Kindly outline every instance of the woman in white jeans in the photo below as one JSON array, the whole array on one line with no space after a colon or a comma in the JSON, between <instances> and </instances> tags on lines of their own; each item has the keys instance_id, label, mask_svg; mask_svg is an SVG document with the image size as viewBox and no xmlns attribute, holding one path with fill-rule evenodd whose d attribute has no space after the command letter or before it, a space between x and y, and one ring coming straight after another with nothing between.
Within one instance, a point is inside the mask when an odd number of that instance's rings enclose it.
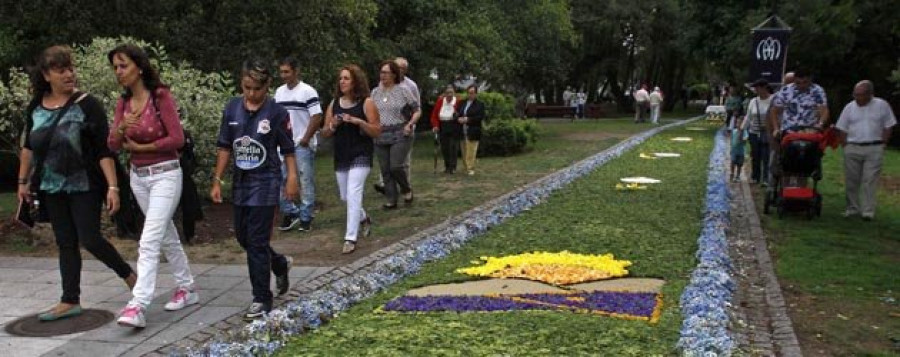
<instances>
[{"instance_id":1,"label":"woman in white jeans","mask_svg":"<svg viewBox=\"0 0 900 357\"><path fill-rule=\"evenodd\" d=\"M368 236L370 232L371 220L362 207L363 194L366 177L371 170L374 150L373 138L380 135L381 129L379 113L371 98L366 74L357 65L345 65L340 71L334 100L326 109L325 126L322 132L325 137L334 136L334 162L341 200L347 202L347 221L342 254L353 253L359 235Z\"/></svg>"},{"instance_id":2,"label":"woman in white jeans","mask_svg":"<svg viewBox=\"0 0 900 357\"><path fill-rule=\"evenodd\" d=\"M199 296L194 290L194 282L187 259L172 219L181 197L183 172L179 165L179 150L184 144L184 135L176 109L176 103L170 92L160 81L145 52L137 46L126 44L117 47L108 53L108 60L112 64L118 81L125 89L125 93L117 104L113 126L108 139L110 150L126 149L131 156L130 185L137 201L146 217L139 244L139 255L137 265L137 283L132 291L133 297L122 311L117 324L128 327L146 327L144 313L154 297L160 250L172 266L177 287L171 299L165 306L166 310L178 310L199 301Z\"/></svg>"}]
</instances>

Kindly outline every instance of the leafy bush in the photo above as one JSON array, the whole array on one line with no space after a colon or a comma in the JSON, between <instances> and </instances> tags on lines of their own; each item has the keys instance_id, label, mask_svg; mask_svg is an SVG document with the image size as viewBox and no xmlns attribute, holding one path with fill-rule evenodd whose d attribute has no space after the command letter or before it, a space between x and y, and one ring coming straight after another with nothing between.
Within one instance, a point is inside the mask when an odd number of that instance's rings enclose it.
<instances>
[{"instance_id":1,"label":"leafy bush","mask_svg":"<svg viewBox=\"0 0 900 357\"><path fill-rule=\"evenodd\" d=\"M79 90L90 93L95 96L104 104L109 120L112 121L116 102L122 91L107 60L106 53L121 43L132 43L145 49L149 54L154 65L160 72L162 82L169 86L181 110L182 125L191 132L195 140L195 152L199 162L198 169L194 175L201 187L206 187L215 156L215 141L224 104L233 94L233 82L227 72L207 73L201 72L185 62L176 62L169 58L165 48L159 44L153 44L127 37L115 38L96 38L90 44L74 46ZM12 119L0 121L0 150L17 151L19 144L19 138L24 126L23 112L31 97L28 78L21 68L11 68L9 84L0 83L0 117Z\"/></svg>"},{"instance_id":2,"label":"leafy bush","mask_svg":"<svg viewBox=\"0 0 900 357\"><path fill-rule=\"evenodd\" d=\"M515 118L515 101L513 97L507 94L495 92L482 92L478 94L478 99L484 103L487 117L485 121L489 121L493 118ZM465 98L465 94L463 94L463 98Z\"/></svg>"},{"instance_id":3,"label":"leafy bush","mask_svg":"<svg viewBox=\"0 0 900 357\"><path fill-rule=\"evenodd\" d=\"M709 84L703 83L692 85L689 89L690 93L693 93L692 98L705 98L712 89Z\"/></svg>"},{"instance_id":4,"label":"leafy bush","mask_svg":"<svg viewBox=\"0 0 900 357\"><path fill-rule=\"evenodd\" d=\"M525 120L519 119L513 119L508 117L494 120L484 125L478 154L482 156L507 156L517 154L525 151L534 145L539 135L537 122L532 119Z\"/></svg>"},{"instance_id":5,"label":"leafy bush","mask_svg":"<svg viewBox=\"0 0 900 357\"><path fill-rule=\"evenodd\" d=\"M28 76L21 68L13 68L9 70L9 80L6 84L0 81L0 151L18 154L18 149L21 145L20 138L25 125L23 112L31 99L30 88L30 84Z\"/></svg>"}]
</instances>

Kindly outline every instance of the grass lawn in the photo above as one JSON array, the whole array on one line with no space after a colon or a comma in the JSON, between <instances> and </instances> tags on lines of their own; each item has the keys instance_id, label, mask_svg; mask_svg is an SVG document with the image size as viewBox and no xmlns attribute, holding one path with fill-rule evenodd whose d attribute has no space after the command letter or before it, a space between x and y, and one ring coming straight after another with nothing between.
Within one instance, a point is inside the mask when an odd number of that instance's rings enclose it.
<instances>
[{"instance_id":1,"label":"grass lawn","mask_svg":"<svg viewBox=\"0 0 900 357\"><path fill-rule=\"evenodd\" d=\"M2 192L0 195L0 217L9 217L15 214L17 209L17 202L16 192Z\"/></svg>"},{"instance_id":2,"label":"grass lawn","mask_svg":"<svg viewBox=\"0 0 900 357\"><path fill-rule=\"evenodd\" d=\"M682 320L677 302L695 264L694 254L704 206L708 157L712 147L713 130L700 132L677 129L659 135L554 194L544 203L500 225L442 260L428 264L419 273L360 303L319 329L297 338L281 351L281 355L474 356L497 355L511 356L578 355L640 356L673 354ZM665 279L663 313L659 324L569 313L551 312L470 313L466 314L442 313L414 315L382 314L373 312L376 308L411 288L439 283L467 281L470 277L453 272L484 255L497 256L534 251L568 251L590 254L614 253L617 259L629 259L635 264L629 269L632 277L653 277ZM621 192L613 188L618 179L626 176L646 176L661 179L662 183L645 191ZM679 152L682 158L649 160L638 158L639 152ZM682 143L670 141L673 136L691 136L694 142ZM549 159L539 155L529 161L537 165ZM572 135L584 135L580 130L573 130Z\"/></svg>"},{"instance_id":3,"label":"grass lawn","mask_svg":"<svg viewBox=\"0 0 900 357\"><path fill-rule=\"evenodd\" d=\"M900 339L900 227L900 152L892 148L886 152L878 195L876 218L873 222L864 222L858 218L846 219L841 216L845 206L843 171L843 158L840 151L827 151L823 164L825 175L819 186L824 198L823 216L810 222L800 216L789 216L782 220L764 215L763 221L777 261L776 270L787 297L795 327L805 354L818 356L839 355L900 356L900 342L892 342L890 338Z\"/></svg>"}]
</instances>

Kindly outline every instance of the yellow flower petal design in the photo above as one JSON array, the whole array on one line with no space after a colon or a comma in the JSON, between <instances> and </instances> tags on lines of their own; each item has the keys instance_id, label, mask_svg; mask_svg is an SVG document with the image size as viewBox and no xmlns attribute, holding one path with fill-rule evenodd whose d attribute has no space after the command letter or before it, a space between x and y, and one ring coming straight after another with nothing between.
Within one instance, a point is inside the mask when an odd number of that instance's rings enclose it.
<instances>
[{"instance_id":1,"label":"yellow flower petal design","mask_svg":"<svg viewBox=\"0 0 900 357\"><path fill-rule=\"evenodd\" d=\"M630 191L639 190L646 190L648 186L639 184L637 183L629 183L627 184L617 183L615 187L618 190L626 190Z\"/></svg>"},{"instance_id":2,"label":"yellow flower petal design","mask_svg":"<svg viewBox=\"0 0 900 357\"><path fill-rule=\"evenodd\" d=\"M458 269L457 272L475 276L505 278L522 278L546 282L551 284L562 285L626 276L628 272L626 268L632 264L629 260L616 260L612 254L594 255L585 255L563 251L558 253L542 252L536 252L500 257L481 257L485 264L480 266Z\"/></svg>"},{"instance_id":3,"label":"yellow flower petal design","mask_svg":"<svg viewBox=\"0 0 900 357\"><path fill-rule=\"evenodd\" d=\"M610 272L582 266L571 266L552 264L526 264L526 265L510 267L505 269L494 272L489 276L497 278L522 278L532 280L540 281L555 285L566 285L608 279L613 276Z\"/></svg>"}]
</instances>

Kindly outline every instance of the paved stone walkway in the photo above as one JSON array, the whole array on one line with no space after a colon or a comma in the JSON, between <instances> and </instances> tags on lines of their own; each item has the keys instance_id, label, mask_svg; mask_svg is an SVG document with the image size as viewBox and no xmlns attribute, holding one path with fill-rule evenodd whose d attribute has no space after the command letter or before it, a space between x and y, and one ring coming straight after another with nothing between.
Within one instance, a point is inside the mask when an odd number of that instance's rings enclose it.
<instances>
[{"instance_id":1,"label":"paved stone walkway","mask_svg":"<svg viewBox=\"0 0 900 357\"><path fill-rule=\"evenodd\" d=\"M797 337L794 332L768 250L766 237L760 225L760 220L749 184L745 179L738 183L731 183L731 225L728 233L729 247L734 265L738 286L733 303L733 311L732 332L738 348L745 354L751 356L803 356Z\"/></svg>"},{"instance_id":2,"label":"paved stone walkway","mask_svg":"<svg viewBox=\"0 0 900 357\"><path fill-rule=\"evenodd\" d=\"M169 264L161 264L154 301L147 313L148 326L143 329L122 328L113 322L92 331L46 338L12 336L5 332L4 325L16 319L48 309L58 301L61 292L57 260L52 258L26 258L4 257L0 259L0 355L9 357L28 356L141 356L183 339L199 331L212 328L217 323L244 310L251 300L250 285L246 266L197 264L191 266L201 298L200 303L176 312L163 311L163 306L173 292L175 286ZM82 307L100 309L117 313L131 297L124 282L98 260L85 260L82 275ZM292 284L301 285L333 269L329 267L295 267L291 270Z\"/></svg>"}]
</instances>

